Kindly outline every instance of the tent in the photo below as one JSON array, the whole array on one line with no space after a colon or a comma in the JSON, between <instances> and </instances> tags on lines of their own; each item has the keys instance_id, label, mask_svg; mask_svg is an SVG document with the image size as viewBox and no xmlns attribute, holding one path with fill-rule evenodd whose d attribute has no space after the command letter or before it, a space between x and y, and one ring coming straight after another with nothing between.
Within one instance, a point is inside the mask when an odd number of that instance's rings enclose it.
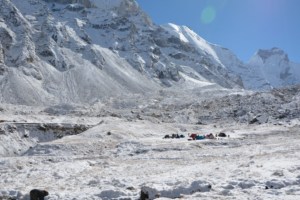
<instances>
[{"instance_id":1,"label":"tent","mask_svg":"<svg viewBox=\"0 0 300 200\"><path fill-rule=\"evenodd\" d=\"M228 136L224 133L220 133L219 132L218 137L226 137Z\"/></svg>"},{"instance_id":2,"label":"tent","mask_svg":"<svg viewBox=\"0 0 300 200\"><path fill-rule=\"evenodd\" d=\"M198 136L197 135L196 140L203 140L205 138L202 136Z\"/></svg>"}]
</instances>

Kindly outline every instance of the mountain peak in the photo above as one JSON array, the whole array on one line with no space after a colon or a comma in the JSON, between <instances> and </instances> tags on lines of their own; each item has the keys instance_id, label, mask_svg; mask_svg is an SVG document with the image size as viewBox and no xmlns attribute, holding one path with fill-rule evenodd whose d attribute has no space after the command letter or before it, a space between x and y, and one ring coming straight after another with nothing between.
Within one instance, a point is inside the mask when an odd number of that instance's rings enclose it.
<instances>
[{"instance_id":1,"label":"mountain peak","mask_svg":"<svg viewBox=\"0 0 300 200\"><path fill-rule=\"evenodd\" d=\"M276 47L273 47L273 48L269 50L270 49L265 50L267 49L262 50L264 49L259 49L257 53L264 61L269 58L275 55L278 56L285 56L285 60L289 61L287 54L282 50Z\"/></svg>"}]
</instances>

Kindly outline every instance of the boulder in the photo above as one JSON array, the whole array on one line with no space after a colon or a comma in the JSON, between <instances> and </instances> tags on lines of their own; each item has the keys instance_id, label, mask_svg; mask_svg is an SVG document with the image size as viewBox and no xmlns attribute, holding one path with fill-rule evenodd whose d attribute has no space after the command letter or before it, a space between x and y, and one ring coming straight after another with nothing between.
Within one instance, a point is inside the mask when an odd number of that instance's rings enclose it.
<instances>
[{"instance_id":1,"label":"boulder","mask_svg":"<svg viewBox=\"0 0 300 200\"><path fill-rule=\"evenodd\" d=\"M255 116L253 119L249 121L249 124L254 124L254 123L258 122L258 120Z\"/></svg>"},{"instance_id":2,"label":"boulder","mask_svg":"<svg viewBox=\"0 0 300 200\"><path fill-rule=\"evenodd\" d=\"M270 118L266 115L262 115L258 117L257 116L257 120L258 120L260 124L267 123L268 122L268 118Z\"/></svg>"}]
</instances>

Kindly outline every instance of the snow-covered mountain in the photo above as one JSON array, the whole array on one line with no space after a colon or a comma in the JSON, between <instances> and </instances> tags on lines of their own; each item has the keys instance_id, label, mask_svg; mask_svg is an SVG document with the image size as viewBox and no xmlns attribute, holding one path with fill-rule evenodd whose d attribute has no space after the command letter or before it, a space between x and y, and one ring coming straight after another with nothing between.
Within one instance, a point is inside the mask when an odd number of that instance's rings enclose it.
<instances>
[{"instance_id":1,"label":"snow-covered mountain","mask_svg":"<svg viewBox=\"0 0 300 200\"><path fill-rule=\"evenodd\" d=\"M289 61L288 55L281 50L277 48L273 48L270 50L260 50L249 60L247 64L250 70L257 73L262 75L269 85L276 88L285 86L298 84L300 80L300 63L294 63Z\"/></svg>"},{"instance_id":2,"label":"snow-covered mountain","mask_svg":"<svg viewBox=\"0 0 300 200\"><path fill-rule=\"evenodd\" d=\"M233 52L228 49L208 42L199 36L189 28L185 26L179 26L168 23L161 26L173 35L179 38L182 42L191 43L200 51L205 52L215 64L224 67L232 73L237 75L241 78L240 82L244 85L245 89L254 90L263 90L297 84L300 82L300 63L289 62L288 55L278 48L273 48L270 50L259 50L247 63L243 63Z\"/></svg>"},{"instance_id":3,"label":"snow-covered mountain","mask_svg":"<svg viewBox=\"0 0 300 200\"><path fill-rule=\"evenodd\" d=\"M168 23L161 26L165 29L171 34L178 38L183 42L192 44L198 51L203 53L211 60L213 64L228 71L228 76L233 79L238 83L243 86L243 81L240 76L235 75L238 74L247 73L249 70L239 58L231 51L223 47L207 42L188 27L184 26L179 26L174 24Z\"/></svg>"},{"instance_id":4,"label":"snow-covered mountain","mask_svg":"<svg viewBox=\"0 0 300 200\"><path fill-rule=\"evenodd\" d=\"M1 40L0 46L1 50L0 64L1 70L0 82L1 86L1 102L6 103L35 104L67 102L81 102L90 103L101 97L133 93L139 93L153 91L167 87L178 89L190 89L209 84L219 85L226 88L241 88L241 84L236 82L238 76L232 75L232 79L228 78L229 72L224 68L217 65L203 52L197 51L193 45L183 42L152 22L147 13L142 10L135 1L127 0L68 1L52 0L41 1L35 0L26 0L22 1L16 0L1 0L0 24Z\"/></svg>"},{"instance_id":5,"label":"snow-covered mountain","mask_svg":"<svg viewBox=\"0 0 300 200\"><path fill-rule=\"evenodd\" d=\"M168 88L173 91L196 89L209 85L213 87L232 89L268 89L271 85L263 73L257 74L256 68L263 69L257 62L245 64L235 56L233 52L225 48L208 43L187 27L181 27L171 24L160 26L155 25L146 12L144 12L134 0L0 0L0 82L1 88L0 103L26 104L30 105L64 103L72 102L81 103L92 103L101 97L150 92ZM287 81L287 77L297 69L297 64L292 63L281 67L284 72L280 79L285 79L285 84L297 83L298 78L294 77L293 81ZM289 70L284 71L284 66L289 66Z\"/></svg>"},{"instance_id":6,"label":"snow-covered mountain","mask_svg":"<svg viewBox=\"0 0 300 200\"><path fill-rule=\"evenodd\" d=\"M0 79L1 89L1 102L27 104L57 103L62 102L89 102L106 95L116 95L134 92L144 92L154 90L159 88L157 84L146 78L137 71L127 62L108 49L92 43L84 30L79 27L84 26L85 22L74 17L85 18L87 14L83 14L84 7L77 5L67 5L61 6L62 11L55 11L54 7L51 12L44 2L34 1L0 1L1 9L0 16L0 20L2 63L2 71ZM73 27L67 25L65 21L60 21L55 18L53 11L60 15L70 15L70 23ZM75 7L81 11L75 11Z\"/></svg>"}]
</instances>

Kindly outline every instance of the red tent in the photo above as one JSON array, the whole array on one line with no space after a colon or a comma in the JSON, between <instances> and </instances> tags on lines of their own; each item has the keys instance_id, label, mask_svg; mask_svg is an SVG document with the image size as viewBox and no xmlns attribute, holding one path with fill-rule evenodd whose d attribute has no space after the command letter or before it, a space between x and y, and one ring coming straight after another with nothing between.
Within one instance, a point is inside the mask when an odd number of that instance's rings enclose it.
<instances>
[{"instance_id":1,"label":"red tent","mask_svg":"<svg viewBox=\"0 0 300 200\"><path fill-rule=\"evenodd\" d=\"M190 137L192 138L196 138L197 136L197 134L191 134Z\"/></svg>"}]
</instances>

